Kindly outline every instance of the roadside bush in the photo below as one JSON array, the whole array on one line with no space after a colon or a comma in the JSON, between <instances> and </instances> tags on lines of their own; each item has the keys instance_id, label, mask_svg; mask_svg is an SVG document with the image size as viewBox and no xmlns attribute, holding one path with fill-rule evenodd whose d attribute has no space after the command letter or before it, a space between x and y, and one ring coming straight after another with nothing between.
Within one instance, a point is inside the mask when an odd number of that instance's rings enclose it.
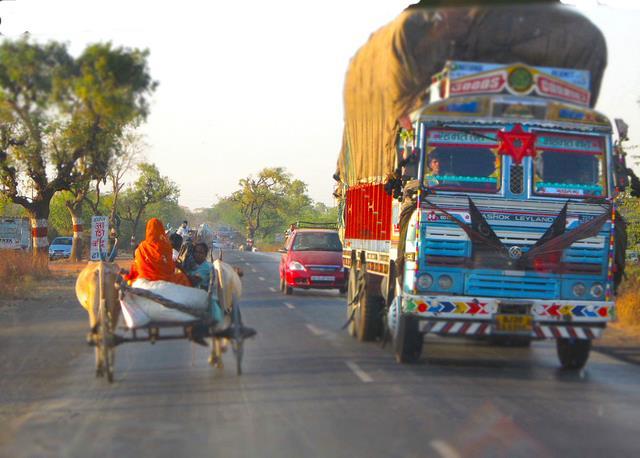
<instances>
[{"instance_id":1,"label":"roadside bush","mask_svg":"<svg viewBox=\"0 0 640 458\"><path fill-rule=\"evenodd\" d=\"M616 312L619 322L624 325L631 326L635 326L640 325L640 266L627 264L626 273L627 278L622 282L616 302Z\"/></svg>"},{"instance_id":2,"label":"roadside bush","mask_svg":"<svg viewBox=\"0 0 640 458\"><path fill-rule=\"evenodd\" d=\"M23 292L33 287L36 280L43 278L50 274L46 265L38 266L34 261L31 251L11 250L3 250L0 256L0 298L20 297Z\"/></svg>"}]
</instances>

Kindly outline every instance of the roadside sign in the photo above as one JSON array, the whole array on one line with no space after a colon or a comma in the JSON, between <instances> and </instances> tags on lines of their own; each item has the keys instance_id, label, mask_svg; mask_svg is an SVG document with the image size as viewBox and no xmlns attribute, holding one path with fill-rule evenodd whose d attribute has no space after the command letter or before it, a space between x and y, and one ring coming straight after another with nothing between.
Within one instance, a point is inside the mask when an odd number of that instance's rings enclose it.
<instances>
[{"instance_id":1,"label":"roadside sign","mask_svg":"<svg viewBox=\"0 0 640 458\"><path fill-rule=\"evenodd\" d=\"M107 255L108 227L109 224L107 216L93 216L91 220L91 231L90 254L90 260L95 261L100 260L100 252Z\"/></svg>"}]
</instances>

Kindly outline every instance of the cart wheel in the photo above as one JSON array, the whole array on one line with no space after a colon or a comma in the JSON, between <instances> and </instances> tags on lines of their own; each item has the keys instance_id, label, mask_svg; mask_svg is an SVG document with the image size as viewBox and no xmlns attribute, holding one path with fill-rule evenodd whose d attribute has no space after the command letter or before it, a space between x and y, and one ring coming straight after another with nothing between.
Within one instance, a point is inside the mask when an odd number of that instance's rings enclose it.
<instances>
[{"instance_id":1,"label":"cart wheel","mask_svg":"<svg viewBox=\"0 0 640 458\"><path fill-rule=\"evenodd\" d=\"M101 305L100 307L99 314L100 321L97 346L101 368L102 375L106 376L108 382L112 384L113 380L114 360L115 354L113 333L111 327L111 315L105 306Z\"/></svg>"},{"instance_id":2,"label":"cart wheel","mask_svg":"<svg viewBox=\"0 0 640 458\"><path fill-rule=\"evenodd\" d=\"M233 330L232 345L232 349L234 353L236 359L236 363L237 375L242 375L242 367L241 367L243 355L243 344L244 338L242 334L242 321L241 316L240 309L238 304L234 304L232 311L232 321L231 325Z\"/></svg>"}]
</instances>

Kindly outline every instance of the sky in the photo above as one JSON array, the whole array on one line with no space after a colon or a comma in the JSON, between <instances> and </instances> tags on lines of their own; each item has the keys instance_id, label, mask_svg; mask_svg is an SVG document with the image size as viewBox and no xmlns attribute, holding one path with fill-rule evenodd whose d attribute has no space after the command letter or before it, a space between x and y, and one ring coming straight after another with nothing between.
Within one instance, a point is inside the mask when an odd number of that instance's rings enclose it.
<instances>
[{"instance_id":1,"label":"sky","mask_svg":"<svg viewBox=\"0 0 640 458\"><path fill-rule=\"evenodd\" d=\"M78 55L89 42L110 41L116 45L150 49L150 72L159 85L151 100L151 113L141 130L148 145L145 157L181 187L180 204L194 209L211 206L217 199L238 189L238 180L267 167L285 167L292 175L308 184L309 195L315 200L332 205L332 177L341 143L343 114L342 93L345 73L350 59L371 33L397 16L413 0L344 0L340 2L306 2L297 0L243 1L196 0L167 2L138 0L0 0L0 34L13 39L27 31L34 41L56 40L67 42L72 53ZM609 62L596 108L613 118L622 116L630 126L631 144L640 144L640 32L640 0L566 0L576 4L604 33L608 44Z\"/></svg>"}]
</instances>

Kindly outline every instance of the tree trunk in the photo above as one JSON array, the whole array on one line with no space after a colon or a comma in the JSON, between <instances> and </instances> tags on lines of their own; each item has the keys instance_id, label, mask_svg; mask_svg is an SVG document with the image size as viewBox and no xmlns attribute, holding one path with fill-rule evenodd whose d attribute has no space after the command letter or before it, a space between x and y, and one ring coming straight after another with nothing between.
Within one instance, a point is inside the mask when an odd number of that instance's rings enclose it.
<instances>
[{"instance_id":1,"label":"tree trunk","mask_svg":"<svg viewBox=\"0 0 640 458\"><path fill-rule=\"evenodd\" d=\"M70 258L70 260L75 261L82 261L83 241L83 231L84 229L83 224L83 220L79 211L69 208L71 215L73 226L73 235L72 248Z\"/></svg>"},{"instance_id":2,"label":"tree trunk","mask_svg":"<svg viewBox=\"0 0 640 458\"><path fill-rule=\"evenodd\" d=\"M32 231L33 259L35 269L39 271L48 269L48 264L49 256L48 249L49 245L48 238L48 221L47 217L43 217L42 212L39 212L30 214L30 219Z\"/></svg>"}]
</instances>

